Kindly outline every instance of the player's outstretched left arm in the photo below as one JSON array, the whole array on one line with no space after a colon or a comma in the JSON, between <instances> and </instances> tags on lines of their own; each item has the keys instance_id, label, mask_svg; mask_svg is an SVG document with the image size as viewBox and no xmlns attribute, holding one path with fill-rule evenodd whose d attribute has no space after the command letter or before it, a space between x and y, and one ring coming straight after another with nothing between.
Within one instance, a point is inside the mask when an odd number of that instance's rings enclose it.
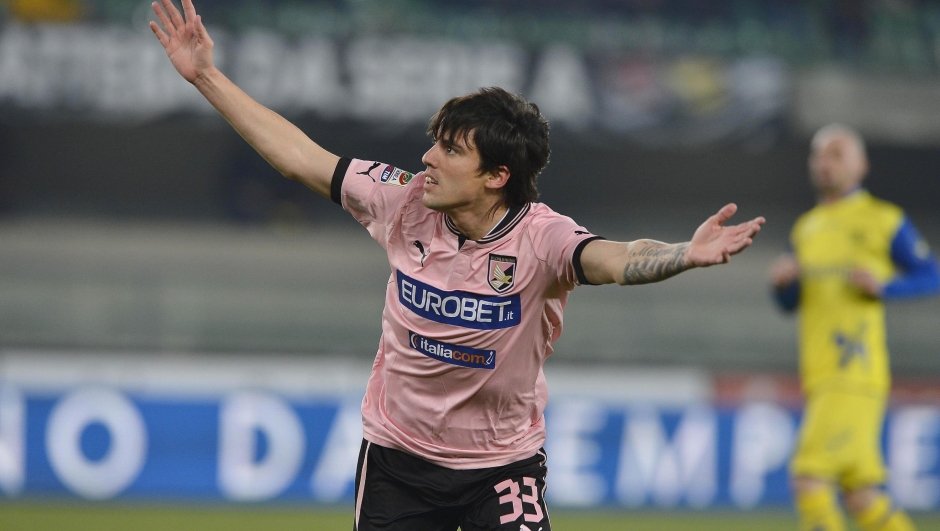
<instances>
[{"instance_id":1,"label":"player's outstretched left arm","mask_svg":"<svg viewBox=\"0 0 940 531\"><path fill-rule=\"evenodd\" d=\"M581 256L581 263L586 279L593 284L605 284L616 283L622 285L645 284L664 280L691 268L727 263L731 256L739 253L749 246L765 221L762 216L747 222L732 226L723 225L737 211L736 205L728 204L716 214L710 217L697 229L689 243L669 244L646 239L629 242L592 241L585 246Z\"/></svg>"}]
</instances>

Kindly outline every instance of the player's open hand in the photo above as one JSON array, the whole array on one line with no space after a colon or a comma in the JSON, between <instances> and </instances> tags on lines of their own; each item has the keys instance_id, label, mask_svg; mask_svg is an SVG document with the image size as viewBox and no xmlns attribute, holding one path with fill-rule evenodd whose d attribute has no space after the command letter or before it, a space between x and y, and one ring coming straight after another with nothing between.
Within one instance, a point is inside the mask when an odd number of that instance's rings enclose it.
<instances>
[{"instance_id":1,"label":"player's open hand","mask_svg":"<svg viewBox=\"0 0 940 531\"><path fill-rule=\"evenodd\" d=\"M687 257L690 265L698 267L705 267L713 265L727 263L732 255L739 253L752 244L753 238L760 230L765 221L764 217L759 217L747 222L732 226L722 226L725 222L733 216L737 209L736 204L727 204L718 213L708 218L695 232L690 242Z\"/></svg>"},{"instance_id":2,"label":"player's open hand","mask_svg":"<svg viewBox=\"0 0 940 531\"><path fill-rule=\"evenodd\" d=\"M214 44L196 12L192 0L182 0L185 16L185 20L170 0L160 0L160 5L153 1L152 6L163 28L155 22L150 21L150 27L164 48L174 67L187 81L194 83L198 77L214 67L212 55Z\"/></svg>"}]
</instances>

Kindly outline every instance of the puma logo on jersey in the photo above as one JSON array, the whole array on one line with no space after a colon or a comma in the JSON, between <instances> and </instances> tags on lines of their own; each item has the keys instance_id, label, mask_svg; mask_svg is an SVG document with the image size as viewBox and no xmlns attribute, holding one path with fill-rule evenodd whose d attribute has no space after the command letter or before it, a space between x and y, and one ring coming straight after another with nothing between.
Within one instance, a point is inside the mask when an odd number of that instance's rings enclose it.
<instances>
[{"instance_id":1,"label":"puma logo on jersey","mask_svg":"<svg viewBox=\"0 0 940 531\"><path fill-rule=\"evenodd\" d=\"M358 172L355 174L360 175L364 175L370 177L370 180L371 178L373 182L375 182L375 178L371 176L371 171L372 171L376 168L382 164L379 162L374 162L372 166L366 170L362 172Z\"/></svg>"},{"instance_id":2,"label":"puma logo on jersey","mask_svg":"<svg viewBox=\"0 0 940 531\"><path fill-rule=\"evenodd\" d=\"M430 252L429 248L426 253L423 245L420 241L416 240L412 244L418 249L422 256L420 262L422 267L424 266L424 262Z\"/></svg>"}]
</instances>

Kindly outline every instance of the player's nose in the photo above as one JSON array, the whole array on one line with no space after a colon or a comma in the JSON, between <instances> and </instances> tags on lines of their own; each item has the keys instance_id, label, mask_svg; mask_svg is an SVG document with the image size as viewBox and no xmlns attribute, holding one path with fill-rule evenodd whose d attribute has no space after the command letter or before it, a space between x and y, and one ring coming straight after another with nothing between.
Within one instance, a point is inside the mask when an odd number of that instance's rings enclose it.
<instances>
[{"instance_id":1,"label":"player's nose","mask_svg":"<svg viewBox=\"0 0 940 531\"><path fill-rule=\"evenodd\" d=\"M435 148L437 146L432 146L422 157L422 162L425 166L430 167L436 167L436 163Z\"/></svg>"}]
</instances>

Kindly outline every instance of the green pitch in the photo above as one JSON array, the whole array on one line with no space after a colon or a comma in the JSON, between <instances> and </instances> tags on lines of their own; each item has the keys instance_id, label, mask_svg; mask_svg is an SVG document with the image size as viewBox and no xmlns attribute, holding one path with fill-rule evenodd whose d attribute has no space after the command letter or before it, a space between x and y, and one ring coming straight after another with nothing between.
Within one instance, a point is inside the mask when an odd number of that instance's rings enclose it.
<instances>
[{"instance_id":1,"label":"green pitch","mask_svg":"<svg viewBox=\"0 0 940 531\"><path fill-rule=\"evenodd\" d=\"M187 530L210 531L312 531L351 530L351 510L305 510L294 508L244 508L157 506L124 506L80 504L29 504L0 502L0 530L5 531L183 531ZM705 512L700 513L634 512L577 512L555 511L551 516L555 531L754 531L795 531L796 523L791 513L727 513ZM940 531L940 515L914 515L920 531Z\"/></svg>"}]
</instances>

